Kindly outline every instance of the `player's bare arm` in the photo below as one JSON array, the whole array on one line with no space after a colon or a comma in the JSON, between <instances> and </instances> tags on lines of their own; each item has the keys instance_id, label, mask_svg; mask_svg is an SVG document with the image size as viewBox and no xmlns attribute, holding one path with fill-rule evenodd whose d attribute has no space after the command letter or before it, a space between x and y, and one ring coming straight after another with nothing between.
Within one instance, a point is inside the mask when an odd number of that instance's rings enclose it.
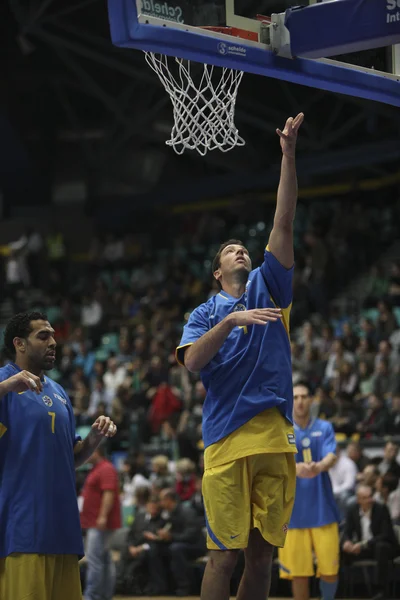
<instances>
[{"instance_id":1,"label":"player's bare arm","mask_svg":"<svg viewBox=\"0 0 400 600\"><path fill-rule=\"evenodd\" d=\"M332 453L328 453L321 461L312 464L313 466L313 470L318 474L323 472L328 471L333 467L337 460L337 456L336 455Z\"/></svg>"},{"instance_id":2,"label":"player's bare arm","mask_svg":"<svg viewBox=\"0 0 400 600\"><path fill-rule=\"evenodd\" d=\"M116 426L110 418L105 416L99 416L93 424L91 431L85 439L76 443L74 449L74 455L75 467L77 468L84 464L88 460L104 438L105 437L112 437L116 434L117 428Z\"/></svg>"},{"instance_id":3,"label":"player's bare arm","mask_svg":"<svg viewBox=\"0 0 400 600\"><path fill-rule=\"evenodd\" d=\"M287 120L283 131L277 129L283 154L282 159L280 180L277 195L277 203L273 227L268 243L269 249L276 258L285 268L290 269L293 265L294 261L293 240L293 223L295 216L298 192L295 155L298 131L304 119L304 114L300 113L294 119L291 117Z\"/></svg>"},{"instance_id":4,"label":"player's bare arm","mask_svg":"<svg viewBox=\"0 0 400 600\"><path fill-rule=\"evenodd\" d=\"M231 313L209 331L202 336L193 344L186 349L185 353L184 362L187 369L191 372L197 372L204 368L214 357L218 352L226 339L235 327L241 327L253 325L259 325L264 326L270 322L275 322L283 317L280 309L270 308L263 308Z\"/></svg>"},{"instance_id":5,"label":"player's bare arm","mask_svg":"<svg viewBox=\"0 0 400 600\"><path fill-rule=\"evenodd\" d=\"M7 395L10 392L20 393L29 390L38 394L42 392L43 386L39 377L25 370L24 370L1 382L0 383L0 399Z\"/></svg>"}]
</instances>

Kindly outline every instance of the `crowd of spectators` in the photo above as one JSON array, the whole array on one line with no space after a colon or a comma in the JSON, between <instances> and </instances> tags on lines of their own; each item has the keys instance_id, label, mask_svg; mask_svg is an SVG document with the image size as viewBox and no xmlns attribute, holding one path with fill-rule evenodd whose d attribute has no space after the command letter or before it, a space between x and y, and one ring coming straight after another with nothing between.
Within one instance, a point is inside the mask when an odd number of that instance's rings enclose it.
<instances>
[{"instance_id":1,"label":"crowd of spectators","mask_svg":"<svg viewBox=\"0 0 400 600\"><path fill-rule=\"evenodd\" d=\"M121 473L121 504L126 510L125 526L136 509L136 517L120 559L118 588L141 592L170 588L171 576L177 592L188 592L190 561L204 554L204 511L200 494L203 452L201 422L205 391L199 378L177 365L174 353L185 321L194 307L218 291L210 273L212 257L221 241L232 236L244 240L256 266L261 260L273 212L256 206L260 220L244 221L240 207L234 207L224 215L189 215L148 225L149 234L97 236L88 241L86 256L75 257L70 243L57 229L45 235L31 229L4 250L1 275L4 293L0 308L2 321L14 311L29 308L44 309L55 329L59 347L57 366L49 375L66 388L73 405L78 429L91 424L99 414L108 414L118 426L118 434L110 441L109 452L123 452L126 457ZM296 260L292 330L293 381L308 380L314 397L313 414L331 421L340 439L368 440L400 435L400 262L375 262L381 253L396 239L398 228L398 205L384 210L334 202L312 209L300 203L295 230ZM369 273L362 299L354 311L338 310L329 300L364 271ZM376 498L394 507L399 473L382 472L382 465L373 484ZM344 489L336 482L337 496L344 511L355 488L355 481ZM170 518L179 508L189 524L185 531L176 530L179 519ZM159 538L158 531L171 532L177 544L169 544L169 551ZM358 459L355 480L362 478L372 467ZM398 506L390 509L395 523L400 523ZM147 559L149 579L143 580L143 558ZM342 457L354 461L351 447ZM170 564L170 573L161 570L160 564ZM341 468L336 467L337 480L341 480Z\"/></svg>"}]
</instances>

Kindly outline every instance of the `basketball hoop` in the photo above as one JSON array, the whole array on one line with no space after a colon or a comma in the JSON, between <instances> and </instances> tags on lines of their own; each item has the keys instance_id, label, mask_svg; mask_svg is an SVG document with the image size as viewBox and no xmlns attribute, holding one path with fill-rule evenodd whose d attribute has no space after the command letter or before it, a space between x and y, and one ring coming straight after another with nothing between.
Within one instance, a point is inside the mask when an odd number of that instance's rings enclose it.
<instances>
[{"instance_id":1,"label":"basketball hoop","mask_svg":"<svg viewBox=\"0 0 400 600\"><path fill-rule=\"evenodd\" d=\"M173 106L174 125L171 133L171 137L165 144L172 147L177 154L182 154L186 150L196 150L202 157L209 151L217 149L223 152L227 152L237 146L243 146L246 142L240 137L234 121L235 109L238 89L244 72L190 61L146 51L145 56L147 62L157 74L162 84L169 95Z\"/></svg>"}]
</instances>

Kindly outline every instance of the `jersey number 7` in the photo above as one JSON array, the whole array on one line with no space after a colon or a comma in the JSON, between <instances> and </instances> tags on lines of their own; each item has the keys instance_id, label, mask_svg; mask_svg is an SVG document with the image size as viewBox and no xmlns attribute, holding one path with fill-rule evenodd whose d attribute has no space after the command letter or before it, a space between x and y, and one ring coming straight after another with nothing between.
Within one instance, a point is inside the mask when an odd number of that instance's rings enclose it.
<instances>
[{"instance_id":1,"label":"jersey number 7","mask_svg":"<svg viewBox=\"0 0 400 600\"><path fill-rule=\"evenodd\" d=\"M54 412L48 412L48 414L51 418L51 430L54 435L55 432L55 421L56 413Z\"/></svg>"}]
</instances>

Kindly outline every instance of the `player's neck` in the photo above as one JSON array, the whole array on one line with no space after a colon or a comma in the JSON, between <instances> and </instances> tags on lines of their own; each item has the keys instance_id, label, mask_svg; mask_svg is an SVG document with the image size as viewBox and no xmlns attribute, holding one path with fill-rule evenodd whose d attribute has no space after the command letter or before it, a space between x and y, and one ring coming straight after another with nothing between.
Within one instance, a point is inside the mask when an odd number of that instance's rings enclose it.
<instances>
[{"instance_id":1,"label":"player's neck","mask_svg":"<svg viewBox=\"0 0 400 600\"><path fill-rule=\"evenodd\" d=\"M224 280L222 290L231 296L236 298L240 298L244 294L246 287L246 282L236 279L230 280Z\"/></svg>"},{"instance_id":2,"label":"player's neck","mask_svg":"<svg viewBox=\"0 0 400 600\"><path fill-rule=\"evenodd\" d=\"M296 417L294 418L294 422L302 429L306 429L308 426L311 420L311 417L312 416L308 415L304 417Z\"/></svg>"},{"instance_id":3,"label":"player's neck","mask_svg":"<svg viewBox=\"0 0 400 600\"><path fill-rule=\"evenodd\" d=\"M14 362L21 370L21 371L25 370L42 379L44 374L43 370L39 370L29 363L29 361L25 360L24 357L17 357Z\"/></svg>"}]
</instances>

